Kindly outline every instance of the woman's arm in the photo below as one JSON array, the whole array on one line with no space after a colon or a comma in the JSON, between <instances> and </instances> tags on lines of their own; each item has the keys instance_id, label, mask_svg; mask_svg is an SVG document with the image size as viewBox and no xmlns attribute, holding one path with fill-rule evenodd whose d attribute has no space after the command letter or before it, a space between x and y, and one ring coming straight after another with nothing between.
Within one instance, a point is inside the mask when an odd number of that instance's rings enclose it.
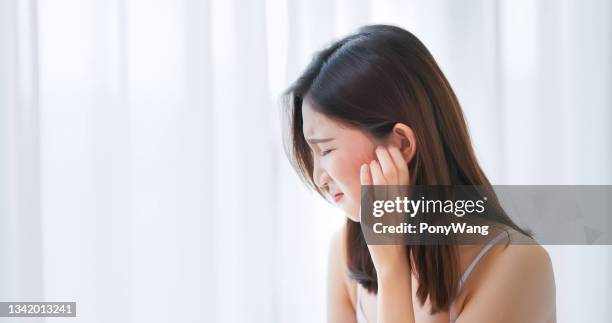
<instances>
[{"instance_id":1,"label":"woman's arm","mask_svg":"<svg viewBox=\"0 0 612 323\"><path fill-rule=\"evenodd\" d=\"M334 234L331 243L328 261L328 278L327 301L327 321L331 323L345 323L343 322L355 323L356 321L354 308L350 301L349 292L346 279L347 278L346 269L346 257L344 245L345 237L344 225L343 228Z\"/></svg>"},{"instance_id":2,"label":"woman's arm","mask_svg":"<svg viewBox=\"0 0 612 323\"><path fill-rule=\"evenodd\" d=\"M399 242L398 244L386 245L367 245L376 269L378 282L377 323L414 323L415 321L412 303L412 291L411 272L408 261L406 246ZM388 148L380 146L376 149L377 160L372 161L369 165L362 165L360 179L362 185L409 185L410 177L407 162L414 153L414 139L412 139L409 150L403 153L395 146L391 144ZM408 158L404 159L404 153Z\"/></svg>"},{"instance_id":3,"label":"woman's arm","mask_svg":"<svg viewBox=\"0 0 612 323\"><path fill-rule=\"evenodd\" d=\"M378 272L378 279L377 322L384 323L411 323L415 322L413 306L412 305L412 290L411 273L407 266L396 266L394 269Z\"/></svg>"}]
</instances>

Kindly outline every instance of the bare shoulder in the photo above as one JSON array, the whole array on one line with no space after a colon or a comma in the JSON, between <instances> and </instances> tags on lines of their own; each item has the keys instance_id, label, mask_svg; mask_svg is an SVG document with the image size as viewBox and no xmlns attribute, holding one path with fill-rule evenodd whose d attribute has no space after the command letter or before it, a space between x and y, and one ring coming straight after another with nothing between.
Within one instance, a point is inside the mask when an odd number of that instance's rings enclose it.
<instances>
[{"instance_id":1,"label":"bare shoulder","mask_svg":"<svg viewBox=\"0 0 612 323\"><path fill-rule=\"evenodd\" d=\"M554 319L556 310L555 301L555 287L554 274L551 259L546 249L539 245L500 244L495 246L495 250L487 260L477 284L466 301L458 322L464 321L488 319L499 322L512 322L516 321L527 322L542 322Z\"/></svg>"},{"instance_id":2,"label":"bare shoulder","mask_svg":"<svg viewBox=\"0 0 612 323\"><path fill-rule=\"evenodd\" d=\"M330 246L330 256L337 257L345 257L345 235L346 233L345 226L342 226L342 227L335 231L332 236Z\"/></svg>"},{"instance_id":3,"label":"bare shoulder","mask_svg":"<svg viewBox=\"0 0 612 323\"><path fill-rule=\"evenodd\" d=\"M519 292L525 292L529 290L538 290L542 297L549 296L554 296L555 287L554 278L554 273L551 259L545 248L538 244L522 245L509 244L508 246L502 245L498 246L500 250L495 258L494 256L490 265L489 275L484 276L485 281L495 286L505 286Z\"/></svg>"},{"instance_id":4,"label":"bare shoulder","mask_svg":"<svg viewBox=\"0 0 612 323\"><path fill-rule=\"evenodd\" d=\"M517 270L524 271L528 269L539 269L536 273L543 273L548 270L552 271L552 263L549 255L545 248L538 244L526 245L518 245L510 244L506 246L502 246L503 249L500 251L499 256L496 262L499 267L508 266L511 264L515 264Z\"/></svg>"},{"instance_id":5,"label":"bare shoulder","mask_svg":"<svg viewBox=\"0 0 612 323\"><path fill-rule=\"evenodd\" d=\"M351 307L354 307L355 301L356 283L349 277L347 265L346 234L345 226L343 226L335 232L332 236L330 243L328 262L329 279L328 282L331 287L336 286L336 289L342 289L343 292L336 291L336 296L340 295L344 295Z\"/></svg>"}]
</instances>

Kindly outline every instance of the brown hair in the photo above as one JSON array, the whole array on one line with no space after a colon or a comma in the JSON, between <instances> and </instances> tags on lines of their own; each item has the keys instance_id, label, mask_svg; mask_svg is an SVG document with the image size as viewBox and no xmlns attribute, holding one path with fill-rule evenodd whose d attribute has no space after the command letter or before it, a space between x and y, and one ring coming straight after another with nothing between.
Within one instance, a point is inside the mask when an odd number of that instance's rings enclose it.
<instances>
[{"instance_id":1,"label":"brown hair","mask_svg":"<svg viewBox=\"0 0 612 323\"><path fill-rule=\"evenodd\" d=\"M478 185L490 187L490 183L477 162L460 105L450 85L432 56L423 44L411 33L399 27L384 25L363 26L358 31L335 42L315 54L310 64L299 78L284 92L284 106L289 128L285 132L285 150L294 167L304 182L320 194L324 196L313 180L313 157L304 137L302 127L302 102L307 95L313 102L313 108L329 117L364 131L378 139L386 138L398 122L408 125L415 132L417 152L408 164L411 177L411 185ZM434 246L410 245L405 248L411 260L412 270L417 274L418 284L417 296L422 304L429 296L432 306L432 312L447 309L457 292L460 275L456 245L438 245ZM359 224L347 218L347 264L351 277L371 292L377 293L376 272ZM505 214L501 213L495 220L526 234L511 221Z\"/></svg>"}]
</instances>

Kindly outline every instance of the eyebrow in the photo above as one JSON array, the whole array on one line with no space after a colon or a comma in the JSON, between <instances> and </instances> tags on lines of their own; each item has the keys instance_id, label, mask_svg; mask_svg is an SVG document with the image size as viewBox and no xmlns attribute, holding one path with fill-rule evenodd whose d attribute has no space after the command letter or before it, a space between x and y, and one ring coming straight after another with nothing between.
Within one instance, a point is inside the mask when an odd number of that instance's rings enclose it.
<instances>
[{"instance_id":1,"label":"eyebrow","mask_svg":"<svg viewBox=\"0 0 612 323\"><path fill-rule=\"evenodd\" d=\"M311 138L307 139L307 141L312 144L315 144L327 142L335 139L333 138L322 138L316 139L314 138Z\"/></svg>"}]
</instances>

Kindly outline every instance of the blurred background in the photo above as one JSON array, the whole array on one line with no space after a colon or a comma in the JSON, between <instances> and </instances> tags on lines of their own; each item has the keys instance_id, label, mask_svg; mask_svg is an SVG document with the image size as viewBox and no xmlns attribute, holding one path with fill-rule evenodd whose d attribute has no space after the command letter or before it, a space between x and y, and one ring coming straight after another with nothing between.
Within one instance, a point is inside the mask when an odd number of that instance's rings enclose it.
<instances>
[{"instance_id":1,"label":"blurred background","mask_svg":"<svg viewBox=\"0 0 612 323\"><path fill-rule=\"evenodd\" d=\"M460 99L479 160L493 184L612 184L612 2L605 0L466 0L403 1L373 0L0 0L0 301L77 301L77 322L324 322L327 254L330 235L345 222L343 214L306 189L291 168L282 151L279 96L307 64L315 50L367 23L395 24L415 33L432 52ZM611 322L612 250L609 246L547 246L553 260L557 284L558 322ZM30 322L59 321L63 319L26 319Z\"/></svg>"}]
</instances>

